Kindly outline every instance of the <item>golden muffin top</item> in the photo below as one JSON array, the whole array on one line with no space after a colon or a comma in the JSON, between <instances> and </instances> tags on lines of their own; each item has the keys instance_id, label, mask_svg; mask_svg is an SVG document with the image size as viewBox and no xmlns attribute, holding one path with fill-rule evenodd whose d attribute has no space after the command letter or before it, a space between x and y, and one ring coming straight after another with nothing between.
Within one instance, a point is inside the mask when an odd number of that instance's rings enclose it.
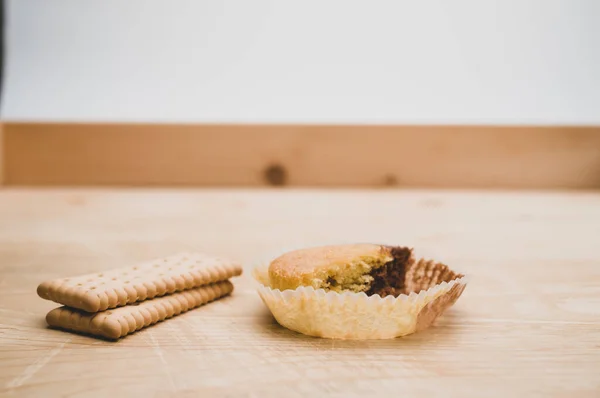
<instances>
[{"instance_id":1,"label":"golden muffin top","mask_svg":"<svg viewBox=\"0 0 600 398\"><path fill-rule=\"evenodd\" d=\"M311 286L316 289L321 288L338 291L344 290L359 291L364 291L372 279L368 274L372 269L380 267L393 260L390 247L374 244L347 244L316 247L297 250L284 254L271 262L269 268L269 278L271 287L279 290L295 289L301 286Z\"/></svg>"}]
</instances>

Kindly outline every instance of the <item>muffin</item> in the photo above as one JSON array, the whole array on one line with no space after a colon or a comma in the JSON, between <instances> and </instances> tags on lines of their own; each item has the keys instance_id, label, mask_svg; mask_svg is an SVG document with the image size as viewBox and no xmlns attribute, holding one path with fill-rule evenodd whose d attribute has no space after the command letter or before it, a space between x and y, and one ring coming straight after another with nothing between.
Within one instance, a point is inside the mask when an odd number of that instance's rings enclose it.
<instances>
[{"instance_id":1,"label":"muffin","mask_svg":"<svg viewBox=\"0 0 600 398\"><path fill-rule=\"evenodd\" d=\"M397 296L405 291L404 281L407 268L414 262L411 249L404 247L393 247L370 244L356 244L350 245L327 246L298 250L284 254L273 261L269 267L269 278L271 287L280 290L295 289L301 286L311 286L315 289L340 292L349 291L357 293L363 292L369 295L378 294L382 297L390 295Z\"/></svg>"},{"instance_id":2,"label":"muffin","mask_svg":"<svg viewBox=\"0 0 600 398\"><path fill-rule=\"evenodd\" d=\"M427 327L459 298L467 282L464 275L454 272L446 265L437 261L416 258L411 248L371 244L352 244L315 247L291 251L276 258L268 264L255 269L254 276L260 282L259 295L281 325L295 331L312 336L346 339L365 339L392 338L409 334Z\"/></svg>"}]
</instances>

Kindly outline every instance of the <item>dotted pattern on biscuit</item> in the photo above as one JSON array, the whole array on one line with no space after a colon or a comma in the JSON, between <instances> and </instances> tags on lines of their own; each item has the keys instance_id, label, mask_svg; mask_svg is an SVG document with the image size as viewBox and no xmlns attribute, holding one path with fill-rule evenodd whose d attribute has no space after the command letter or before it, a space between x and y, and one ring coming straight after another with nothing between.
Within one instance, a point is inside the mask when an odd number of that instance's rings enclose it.
<instances>
[{"instance_id":1,"label":"dotted pattern on biscuit","mask_svg":"<svg viewBox=\"0 0 600 398\"><path fill-rule=\"evenodd\" d=\"M42 298L89 312L95 312L102 311L196 287L229 279L242 273L241 265L225 260L197 253L184 253L143 263L136 265L93 274L89 274L71 278L58 279L44 282L38 286L37 293Z\"/></svg>"},{"instance_id":2,"label":"dotted pattern on biscuit","mask_svg":"<svg viewBox=\"0 0 600 398\"><path fill-rule=\"evenodd\" d=\"M90 314L79 310L66 307L57 308L49 312L46 317L46 321L50 326L93 335L115 340L156 323L180 314L229 294L233 291L233 286L229 280L176 293L144 302L94 314Z\"/></svg>"}]
</instances>

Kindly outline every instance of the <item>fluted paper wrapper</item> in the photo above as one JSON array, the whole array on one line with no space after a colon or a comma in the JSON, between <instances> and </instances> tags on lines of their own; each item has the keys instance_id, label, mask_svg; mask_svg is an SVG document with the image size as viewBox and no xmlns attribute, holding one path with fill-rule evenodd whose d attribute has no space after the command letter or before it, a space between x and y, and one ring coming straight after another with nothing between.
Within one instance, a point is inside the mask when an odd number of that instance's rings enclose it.
<instances>
[{"instance_id":1,"label":"fluted paper wrapper","mask_svg":"<svg viewBox=\"0 0 600 398\"><path fill-rule=\"evenodd\" d=\"M254 269L253 276L259 283L258 293L279 324L294 331L307 335L326 338L362 340L371 339L388 339L408 335L426 328L459 298L466 285L466 277L450 270L446 265L429 260L417 260L406 273L406 283L409 294L403 294L397 297L389 296L382 298L378 295L368 296L364 293L345 292L339 293L311 287L300 287L296 289L280 291L269 286L268 265L261 265Z\"/></svg>"}]
</instances>

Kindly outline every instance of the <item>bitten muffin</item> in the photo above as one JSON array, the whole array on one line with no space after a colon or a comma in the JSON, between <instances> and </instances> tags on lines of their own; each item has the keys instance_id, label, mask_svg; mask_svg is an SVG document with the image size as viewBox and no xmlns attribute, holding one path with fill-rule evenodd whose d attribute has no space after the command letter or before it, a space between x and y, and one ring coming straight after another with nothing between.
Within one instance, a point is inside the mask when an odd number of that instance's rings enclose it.
<instances>
[{"instance_id":1,"label":"bitten muffin","mask_svg":"<svg viewBox=\"0 0 600 398\"><path fill-rule=\"evenodd\" d=\"M315 289L323 289L327 291L343 292L348 291L358 293L363 292L369 296L377 294L383 297L391 295L396 297L407 292L406 279L407 270L414 264L412 249L405 247L398 247L370 244L352 244L316 247L298 250L286 253L271 262L268 271L270 288L282 290L295 289L301 286L311 286Z\"/></svg>"}]
</instances>

